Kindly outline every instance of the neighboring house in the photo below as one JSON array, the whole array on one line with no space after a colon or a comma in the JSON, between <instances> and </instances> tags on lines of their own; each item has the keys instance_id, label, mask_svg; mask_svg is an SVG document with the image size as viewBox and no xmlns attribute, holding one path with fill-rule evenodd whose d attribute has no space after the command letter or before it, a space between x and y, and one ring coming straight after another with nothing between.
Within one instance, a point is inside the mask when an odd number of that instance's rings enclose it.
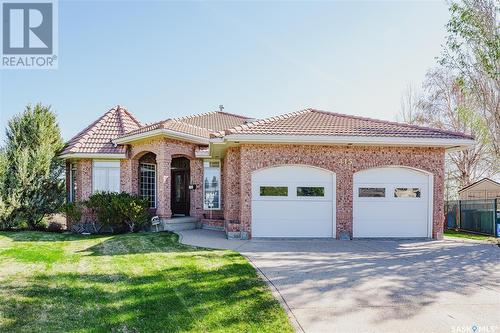
<instances>
[{"instance_id":1,"label":"neighboring house","mask_svg":"<svg viewBox=\"0 0 500 333\"><path fill-rule=\"evenodd\" d=\"M93 191L124 191L138 194L149 199L151 207L162 220L167 229L178 221L177 216L190 216L201 220L203 227L224 229L229 236L254 237L441 237L443 230L443 199L444 159L446 151L464 149L474 143L473 137L460 133L309 109L260 120L223 112L212 112L166 120L144 126L123 108L118 105L70 140L62 155L67 162L68 198L72 201L86 199Z\"/></svg>"},{"instance_id":2,"label":"neighboring house","mask_svg":"<svg viewBox=\"0 0 500 333\"><path fill-rule=\"evenodd\" d=\"M463 188L458 191L460 200L468 200L491 199L500 198L500 183L499 183L488 178L484 178L470 185Z\"/></svg>"}]
</instances>

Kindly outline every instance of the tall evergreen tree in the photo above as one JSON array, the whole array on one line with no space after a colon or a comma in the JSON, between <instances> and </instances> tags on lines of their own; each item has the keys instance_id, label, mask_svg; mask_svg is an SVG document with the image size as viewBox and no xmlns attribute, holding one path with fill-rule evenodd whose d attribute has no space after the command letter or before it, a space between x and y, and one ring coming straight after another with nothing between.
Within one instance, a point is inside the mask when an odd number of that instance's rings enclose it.
<instances>
[{"instance_id":1,"label":"tall evergreen tree","mask_svg":"<svg viewBox=\"0 0 500 333\"><path fill-rule=\"evenodd\" d=\"M2 183L3 204L10 208L9 221L16 221L25 220L31 229L36 229L46 215L56 212L64 202L65 193L63 176L64 168L63 161L56 156L64 145L57 122L55 113L48 107L38 104L33 107L29 104L23 113L10 120L6 132L7 142L4 154L7 161Z\"/></svg>"}]
</instances>

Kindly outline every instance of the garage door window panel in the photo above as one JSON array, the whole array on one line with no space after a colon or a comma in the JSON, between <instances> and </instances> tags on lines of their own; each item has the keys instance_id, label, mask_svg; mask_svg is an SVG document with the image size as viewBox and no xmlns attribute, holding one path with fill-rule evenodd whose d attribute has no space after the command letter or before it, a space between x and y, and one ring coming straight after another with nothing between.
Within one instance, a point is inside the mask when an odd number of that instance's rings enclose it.
<instances>
[{"instance_id":1,"label":"garage door window panel","mask_svg":"<svg viewBox=\"0 0 500 333\"><path fill-rule=\"evenodd\" d=\"M362 187L358 188L358 197L363 198L384 198L385 196L385 188L381 187Z\"/></svg>"},{"instance_id":2,"label":"garage door window panel","mask_svg":"<svg viewBox=\"0 0 500 333\"><path fill-rule=\"evenodd\" d=\"M419 188L407 188L399 187L394 189L394 197L397 198L420 198L421 196L421 189Z\"/></svg>"},{"instance_id":3,"label":"garage door window panel","mask_svg":"<svg viewBox=\"0 0 500 333\"><path fill-rule=\"evenodd\" d=\"M260 186L260 196L271 197L284 197L288 196L288 187L284 186Z\"/></svg>"},{"instance_id":4,"label":"garage door window panel","mask_svg":"<svg viewBox=\"0 0 500 333\"><path fill-rule=\"evenodd\" d=\"M296 192L297 197L324 197L325 195L325 189L324 187L314 186L308 186L310 187L304 186L299 186L301 187L297 187Z\"/></svg>"}]
</instances>

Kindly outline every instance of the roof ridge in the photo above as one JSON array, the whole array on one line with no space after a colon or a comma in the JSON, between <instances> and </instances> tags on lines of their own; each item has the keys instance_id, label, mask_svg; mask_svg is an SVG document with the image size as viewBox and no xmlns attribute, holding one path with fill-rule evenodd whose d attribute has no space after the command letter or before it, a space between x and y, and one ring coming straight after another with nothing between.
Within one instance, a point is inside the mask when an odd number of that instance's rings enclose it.
<instances>
[{"instance_id":1,"label":"roof ridge","mask_svg":"<svg viewBox=\"0 0 500 333\"><path fill-rule=\"evenodd\" d=\"M127 108L122 106L118 105L119 109L123 110L127 115L133 121L140 127L144 126L143 125L133 114L129 112Z\"/></svg>"},{"instance_id":2,"label":"roof ridge","mask_svg":"<svg viewBox=\"0 0 500 333\"><path fill-rule=\"evenodd\" d=\"M312 108L308 108L311 112L315 112L333 115L346 118L362 120L375 122L395 125L413 128L418 129L429 130L449 134L461 136L467 136L472 139L474 139L474 136L456 131L449 130L431 127L419 125L398 122L396 121L384 120L373 118L361 116L351 115L334 112L323 110L316 109Z\"/></svg>"},{"instance_id":3,"label":"roof ridge","mask_svg":"<svg viewBox=\"0 0 500 333\"><path fill-rule=\"evenodd\" d=\"M202 116L205 116L213 114L223 114L225 115L237 117L243 119L253 119L253 118L237 114L224 111L208 111L206 112L200 113L174 118L172 119L179 120L190 119Z\"/></svg>"},{"instance_id":4,"label":"roof ridge","mask_svg":"<svg viewBox=\"0 0 500 333\"><path fill-rule=\"evenodd\" d=\"M223 114L236 117L244 119L254 119L251 117L249 117L237 114L224 111L213 111L211 112Z\"/></svg>"},{"instance_id":5,"label":"roof ridge","mask_svg":"<svg viewBox=\"0 0 500 333\"><path fill-rule=\"evenodd\" d=\"M109 110L104 114L88 126L83 130L79 132L69 141L68 142L68 146L73 143L73 145L78 144L82 145L88 141L95 133L98 130L102 127L105 121L105 120L109 119L111 113L116 112L116 108L112 108ZM95 130L91 131L89 130L95 127ZM72 140L74 139L75 141Z\"/></svg>"},{"instance_id":6,"label":"roof ridge","mask_svg":"<svg viewBox=\"0 0 500 333\"><path fill-rule=\"evenodd\" d=\"M174 119L169 119L171 120L194 128L201 129L205 130L211 133L214 132L213 130L203 127L196 125L190 124L178 119Z\"/></svg>"},{"instance_id":7,"label":"roof ridge","mask_svg":"<svg viewBox=\"0 0 500 333\"><path fill-rule=\"evenodd\" d=\"M117 137L114 139L124 137L130 135L135 132L142 129L164 123L165 122L172 120L171 118L167 118L162 120L150 123L146 123L140 127L139 128L128 131Z\"/></svg>"},{"instance_id":8,"label":"roof ridge","mask_svg":"<svg viewBox=\"0 0 500 333\"><path fill-rule=\"evenodd\" d=\"M119 124L119 127L123 129L124 130L125 130L123 118L121 111L120 113L121 108L120 110L120 105L117 105L116 109L117 115L117 120Z\"/></svg>"},{"instance_id":9,"label":"roof ridge","mask_svg":"<svg viewBox=\"0 0 500 333\"><path fill-rule=\"evenodd\" d=\"M190 119L201 116L204 116L216 113L216 111L207 111L209 112L204 112L202 113L189 115L175 118L171 118L175 120Z\"/></svg>"},{"instance_id":10,"label":"roof ridge","mask_svg":"<svg viewBox=\"0 0 500 333\"><path fill-rule=\"evenodd\" d=\"M234 130L238 130L238 129L242 130L246 128L251 128L258 125L272 122L278 120L286 119L302 114L313 111L310 109L304 109L296 111L295 111L279 115L269 117L261 119L258 119L254 121L239 125L233 127L220 132L225 133L230 132Z\"/></svg>"}]
</instances>

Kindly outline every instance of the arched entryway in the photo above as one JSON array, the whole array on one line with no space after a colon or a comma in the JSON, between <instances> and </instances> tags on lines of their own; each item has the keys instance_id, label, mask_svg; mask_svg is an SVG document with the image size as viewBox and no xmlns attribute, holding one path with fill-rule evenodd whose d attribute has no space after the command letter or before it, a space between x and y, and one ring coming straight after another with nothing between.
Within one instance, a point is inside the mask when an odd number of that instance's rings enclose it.
<instances>
[{"instance_id":1,"label":"arched entryway","mask_svg":"<svg viewBox=\"0 0 500 333\"><path fill-rule=\"evenodd\" d=\"M171 206L172 216L190 216L190 195L189 191L190 177L190 160L184 156L172 158L171 167Z\"/></svg>"}]
</instances>

